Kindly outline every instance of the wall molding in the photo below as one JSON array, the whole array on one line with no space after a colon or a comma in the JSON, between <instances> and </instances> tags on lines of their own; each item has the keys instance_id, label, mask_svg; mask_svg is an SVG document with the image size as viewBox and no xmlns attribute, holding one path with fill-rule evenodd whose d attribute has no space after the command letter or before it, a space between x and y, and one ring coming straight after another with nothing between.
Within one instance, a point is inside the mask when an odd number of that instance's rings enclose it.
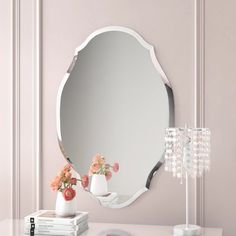
<instances>
[{"instance_id":1,"label":"wall molding","mask_svg":"<svg viewBox=\"0 0 236 236\"><path fill-rule=\"evenodd\" d=\"M11 185L11 217L14 219L20 219L20 0L12 0L11 3L12 10L11 14L12 22L11 26L12 54L12 92L11 90L12 96L12 109L11 116L12 128L11 132L12 136L12 141L11 170L12 174Z\"/></svg>"},{"instance_id":2,"label":"wall molding","mask_svg":"<svg viewBox=\"0 0 236 236\"><path fill-rule=\"evenodd\" d=\"M21 168L22 170L21 161L21 105L21 54L21 0L11 0L11 53L12 59L11 63L12 77L12 82L11 95L12 99L11 104L11 135L12 139L11 144L12 149L11 158L11 218L16 219L21 219ZM42 15L41 17L42 5L41 0L34 0L32 5L33 15L32 13L34 31L32 36L33 44L33 68L32 72L33 84L32 92L33 90L32 117L33 124L32 131L33 146L32 153L32 168L31 172L32 176L32 204L33 202L32 210L37 210L41 209L42 192L41 191L41 160L42 156L41 127L42 120L41 118L42 114L41 103L42 98L41 95L41 90L42 82L41 84L42 65L41 61L42 49L41 47L42 43L42 34L41 30L42 24Z\"/></svg>"},{"instance_id":3,"label":"wall molding","mask_svg":"<svg viewBox=\"0 0 236 236\"><path fill-rule=\"evenodd\" d=\"M34 97L33 108L33 135L34 139L33 156L34 157L33 168L35 170L34 183L34 194L33 192L34 206L35 210L41 209L42 205L42 200L41 173L42 144L42 128L41 130L42 124L42 95L41 97L42 91L42 49L42 0L34 0L34 6L33 4L34 12L33 16L34 18L34 38L33 36L34 45L33 52L34 58L33 79L34 77L33 86Z\"/></svg>"},{"instance_id":4,"label":"wall molding","mask_svg":"<svg viewBox=\"0 0 236 236\"><path fill-rule=\"evenodd\" d=\"M194 112L195 122L195 127L205 127L205 0L195 0L195 44L194 48L195 50L195 86L195 107ZM204 212L204 187L205 179L204 174L201 178L196 179L195 184L195 191L196 195L195 200L195 222L203 227L205 225Z\"/></svg>"}]
</instances>

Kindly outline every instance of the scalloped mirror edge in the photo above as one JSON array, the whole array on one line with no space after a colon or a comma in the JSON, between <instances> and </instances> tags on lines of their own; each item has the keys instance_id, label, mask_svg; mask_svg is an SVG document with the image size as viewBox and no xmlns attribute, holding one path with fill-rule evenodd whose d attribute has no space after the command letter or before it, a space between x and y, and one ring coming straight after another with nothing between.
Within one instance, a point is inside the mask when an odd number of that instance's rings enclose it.
<instances>
[{"instance_id":1,"label":"scalloped mirror edge","mask_svg":"<svg viewBox=\"0 0 236 236\"><path fill-rule=\"evenodd\" d=\"M167 92L169 105L169 127L174 126L175 119L174 104L174 100L173 91L170 83L160 64L157 59L155 52L154 47L143 39L137 32L129 28L120 26L107 26L109 27L104 27L97 30L90 34L86 39L80 46L76 48L74 56L72 61L60 84L57 95L56 106L56 124L58 144L63 155L68 162L69 163L73 165L66 153L63 147L62 139L61 134L60 113L61 97L63 89L77 60L79 52L86 47L87 44L95 37L100 34L107 32L116 31L120 31L129 34L135 38L142 46L148 50L153 64L156 69L160 74L163 82L165 86ZM101 201L100 202L91 192L87 191L93 198L103 206L111 208L122 208L130 205L145 192L150 189L151 182L153 177L157 172L162 165L164 161L164 157L162 154L162 157L150 172L147 179L145 186L139 190L128 200L120 204L111 205L103 205ZM75 171L78 175L80 174Z\"/></svg>"}]
</instances>

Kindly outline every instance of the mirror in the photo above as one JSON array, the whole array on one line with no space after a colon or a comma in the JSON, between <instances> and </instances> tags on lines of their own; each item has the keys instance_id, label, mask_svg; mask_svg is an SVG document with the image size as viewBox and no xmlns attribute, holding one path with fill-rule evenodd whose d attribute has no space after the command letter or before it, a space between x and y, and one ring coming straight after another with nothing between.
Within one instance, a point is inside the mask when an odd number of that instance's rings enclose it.
<instances>
[{"instance_id":1,"label":"mirror","mask_svg":"<svg viewBox=\"0 0 236 236\"><path fill-rule=\"evenodd\" d=\"M59 88L57 103L57 132L60 147L65 157L79 174L86 174L90 171L90 185L87 190L104 206L115 208L119 208L129 205L143 193L149 189L152 178L163 162L164 140L165 128L173 125L174 113L174 104L172 90L169 82L155 56L154 48L144 40L141 36L131 29L116 26L99 29L90 35L81 46L77 48L72 62ZM111 177L107 182L103 177Z\"/></svg>"}]
</instances>

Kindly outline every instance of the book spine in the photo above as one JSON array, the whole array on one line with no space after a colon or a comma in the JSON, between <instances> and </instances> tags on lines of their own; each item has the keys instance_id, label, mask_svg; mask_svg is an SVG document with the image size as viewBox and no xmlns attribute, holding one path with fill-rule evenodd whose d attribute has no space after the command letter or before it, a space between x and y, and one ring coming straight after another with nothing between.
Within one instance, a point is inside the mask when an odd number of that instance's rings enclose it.
<instances>
[{"instance_id":1,"label":"book spine","mask_svg":"<svg viewBox=\"0 0 236 236\"><path fill-rule=\"evenodd\" d=\"M78 225L79 223L84 221L88 219L88 216L83 216L85 217L82 217L76 220L71 220L55 219L44 219L37 217L33 217L27 218L25 219L25 223L26 223L35 224L33 223L42 224L58 224L63 225L61 224L68 225Z\"/></svg>"},{"instance_id":2,"label":"book spine","mask_svg":"<svg viewBox=\"0 0 236 236\"><path fill-rule=\"evenodd\" d=\"M26 222L24 227L26 231L32 228L39 230L60 230L73 231L78 230L83 227L87 225L87 221L82 221L84 222L81 222L77 225L69 225L49 224L41 224L43 223L37 224L37 222L33 224L27 223Z\"/></svg>"},{"instance_id":3,"label":"book spine","mask_svg":"<svg viewBox=\"0 0 236 236\"><path fill-rule=\"evenodd\" d=\"M31 236L38 235L50 235L67 236L77 236L81 233L88 229L88 225L84 225L86 226L80 228L79 230L73 231L58 230L44 229L46 230L32 229L26 230L25 228L24 233Z\"/></svg>"}]
</instances>

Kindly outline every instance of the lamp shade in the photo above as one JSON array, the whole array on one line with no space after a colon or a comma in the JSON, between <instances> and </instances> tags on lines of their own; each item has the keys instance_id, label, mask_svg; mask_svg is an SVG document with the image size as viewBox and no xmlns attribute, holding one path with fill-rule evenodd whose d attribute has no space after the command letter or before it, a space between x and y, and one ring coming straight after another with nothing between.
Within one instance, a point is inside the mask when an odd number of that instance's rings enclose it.
<instances>
[{"instance_id":1,"label":"lamp shade","mask_svg":"<svg viewBox=\"0 0 236 236\"><path fill-rule=\"evenodd\" d=\"M203 172L209 170L210 166L210 130L207 128L167 128L165 134L165 170L173 173L173 177L181 178L186 176L186 172L190 177L198 177L202 176Z\"/></svg>"}]
</instances>

